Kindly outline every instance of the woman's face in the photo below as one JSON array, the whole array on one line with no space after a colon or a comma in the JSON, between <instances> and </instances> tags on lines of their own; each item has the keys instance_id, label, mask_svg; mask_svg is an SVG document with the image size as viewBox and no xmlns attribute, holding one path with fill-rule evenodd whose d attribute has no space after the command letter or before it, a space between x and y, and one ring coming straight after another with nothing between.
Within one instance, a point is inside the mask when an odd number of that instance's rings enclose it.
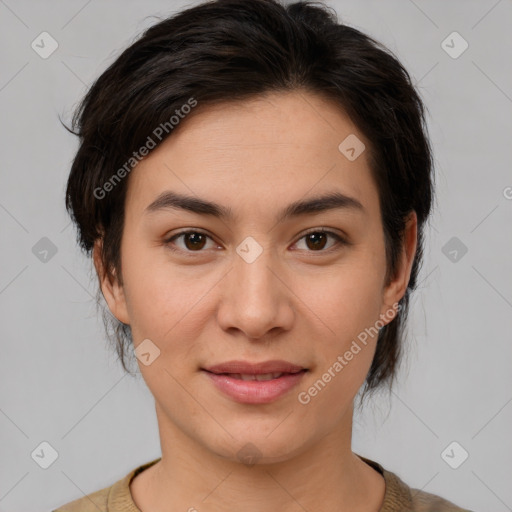
<instances>
[{"instance_id":1,"label":"woman's face","mask_svg":"<svg viewBox=\"0 0 512 512\"><path fill-rule=\"evenodd\" d=\"M161 434L172 431L223 457L235 460L245 456L277 462L305 451L323 438L351 429L352 401L368 373L374 353L378 328L392 320L395 305L405 292L416 242L414 217L404 262L394 281L385 287L385 249L377 189L371 178L367 155L368 142L346 116L323 99L305 92L270 94L263 99L207 108L182 121L183 125L132 170L129 180L121 251L123 286L103 280L103 291L112 312L122 322L130 324L143 378L155 398ZM247 381L235 373L256 374L256 369L233 366L216 370L230 375L214 376L205 369L235 360L253 364L276 360L291 363L296 368L260 367L260 372L286 372L283 376L265 381ZM179 207L177 195L194 199L197 209ZM217 208L200 206L201 202L217 204ZM319 199L331 194L331 201Z\"/></svg>"}]
</instances>

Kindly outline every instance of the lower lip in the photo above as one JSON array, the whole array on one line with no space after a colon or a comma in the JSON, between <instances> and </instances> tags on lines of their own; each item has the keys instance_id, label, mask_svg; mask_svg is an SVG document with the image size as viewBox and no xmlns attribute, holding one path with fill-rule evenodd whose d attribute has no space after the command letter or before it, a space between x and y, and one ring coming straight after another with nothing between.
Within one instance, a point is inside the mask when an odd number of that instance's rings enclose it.
<instances>
[{"instance_id":1,"label":"lower lip","mask_svg":"<svg viewBox=\"0 0 512 512\"><path fill-rule=\"evenodd\" d=\"M304 370L294 374L286 374L278 378L266 381L246 381L228 376L216 374L207 371L203 371L213 382L216 387L237 402L248 404L258 404L269 403L276 400L285 394L298 384L307 370Z\"/></svg>"}]
</instances>

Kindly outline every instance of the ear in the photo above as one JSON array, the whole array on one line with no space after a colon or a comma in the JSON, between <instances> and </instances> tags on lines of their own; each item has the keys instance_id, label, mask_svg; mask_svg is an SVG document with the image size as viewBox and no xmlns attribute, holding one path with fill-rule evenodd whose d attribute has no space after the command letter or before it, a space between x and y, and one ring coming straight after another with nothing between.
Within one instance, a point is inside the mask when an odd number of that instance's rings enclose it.
<instances>
[{"instance_id":1,"label":"ear","mask_svg":"<svg viewBox=\"0 0 512 512\"><path fill-rule=\"evenodd\" d=\"M417 247L417 216L415 211L412 211L407 220L404 233L401 255L399 259L395 275L389 283L388 282L383 291L383 303L381 312L381 316L384 315L390 322L394 317L398 308L392 306L398 303L405 293L409 282L413 263Z\"/></svg>"},{"instance_id":2,"label":"ear","mask_svg":"<svg viewBox=\"0 0 512 512\"><path fill-rule=\"evenodd\" d=\"M97 239L94 245L93 252L93 259L102 293L112 314L120 321L125 324L130 324L125 295L123 286L120 284L116 275L110 275L106 270L101 257L102 247L102 239Z\"/></svg>"}]
</instances>

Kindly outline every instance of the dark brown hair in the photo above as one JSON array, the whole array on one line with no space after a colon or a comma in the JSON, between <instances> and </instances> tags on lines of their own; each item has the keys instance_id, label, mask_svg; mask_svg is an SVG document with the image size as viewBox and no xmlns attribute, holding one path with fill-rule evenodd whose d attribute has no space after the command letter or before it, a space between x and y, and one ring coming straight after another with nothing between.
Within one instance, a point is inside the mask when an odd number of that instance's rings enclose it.
<instances>
[{"instance_id":1,"label":"dark brown hair","mask_svg":"<svg viewBox=\"0 0 512 512\"><path fill-rule=\"evenodd\" d=\"M387 382L391 390L401 353L410 292L416 288L423 248L423 226L429 215L433 198L433 161L425 120L425 108L405 69L391 52L372 38L349 26L339 23L335 12L322 3L306 1L282 5L276 0L218 0L200 4L182 11L150 27L107 68L91 87L74 114L71 131L79 137L80 145L73 162L67 185L66 206L78 230L78 243L89 256L96 240L102 237L102 260L107 272L122 281L120 248L124 219L124 205L130 167L136 164L134 154L151 139L155 146L175 131L172 118L184 117L184 105L199 104L193 116L206 106L222 102L241 101L271 92L302 91L320 95L339 105L370 143L368 151L372 175L378 189L386 246L387 280L394 276L402 247L405 220L413 209L418 217L418 244L409 284L396 317L380 330L375 356L365 382L364 394ZM132 346L130 326L118 322L104 307L104 319L108 335L113 337L123 368L127 371L125 355Z\"/></svg>"}]
</instances>

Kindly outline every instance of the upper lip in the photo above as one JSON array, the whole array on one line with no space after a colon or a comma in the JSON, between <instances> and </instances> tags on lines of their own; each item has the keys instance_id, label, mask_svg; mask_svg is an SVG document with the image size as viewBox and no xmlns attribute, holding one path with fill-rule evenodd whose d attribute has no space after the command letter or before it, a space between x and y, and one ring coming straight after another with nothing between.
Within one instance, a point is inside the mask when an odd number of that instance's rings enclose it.
<instances>
[{"instance_id":1,"label":"upper lip","mask_svg":"<svg viewBox=\"0 0 512 512\"><path fill-rule=\"evenodd\" d=\"M297 373L306 368L283 360L272 360L256 363L252 363L240 360L233 360L203 368L204 370L218 374L224 373L239 374L256 375L270 373Z\"/></svg>"}]
</instances>

